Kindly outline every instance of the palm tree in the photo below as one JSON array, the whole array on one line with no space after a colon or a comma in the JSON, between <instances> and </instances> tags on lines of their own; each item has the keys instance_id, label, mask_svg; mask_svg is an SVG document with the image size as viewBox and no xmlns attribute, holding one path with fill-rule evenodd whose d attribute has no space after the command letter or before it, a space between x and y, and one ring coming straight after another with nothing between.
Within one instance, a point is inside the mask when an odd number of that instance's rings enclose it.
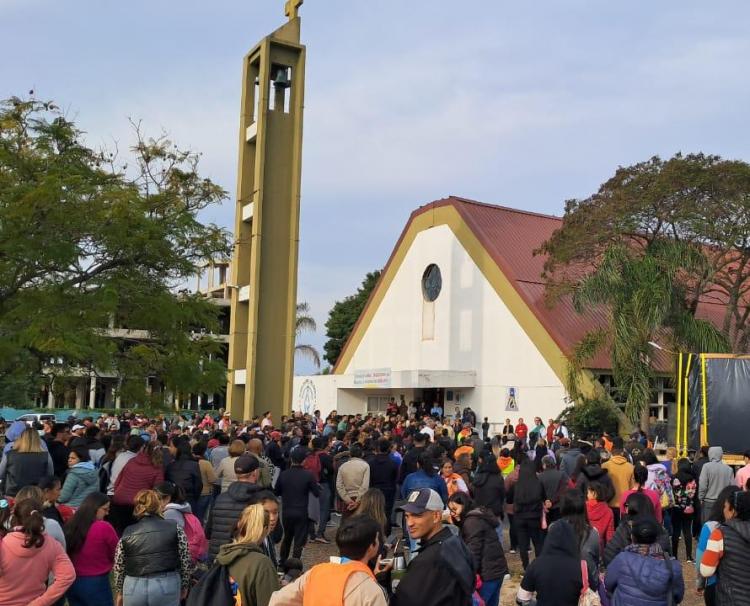
<instances>
[{"instance_id":1,"label":"palm tree","mask_svg":"<svg viewBox=\"0 0 750 606\"><path fill-rule=\"evenodd\" d=\"M296 307L296 318L295 331L297 339L304 332L314 332L318 329L313 317L309 315L310 307L307 302L299 302ZM314 364L317 369L320 369L321 363L319 351L313 345L307 344L295 344L295 354L299 354L308 359Z\"/></svg>"},{"instance_id":2,"label":"palm tree","mask_svg":"<svg viewBox=\"0 0 750 606\"><path fill-rule=\"evenodd\" d=\"M605 252L597 268L578 283L574 291L573 303L579 313L590 307L606 307L609 315L608 325L585 335L569 359L568 381L572 396L577 391L574 385L578 374L601 348L609 346L614 378L619 392L626 400L625 413L632 421L647 425L653 373L650 362L651 350L650 341L668 339L672 350L686 349L693 351L728 351L728 340L719 330L707 321L696 319L687 302L686 276L707 275L708 261L700 250L678 241L654 240L645 249L637 250L624 244L613 244Z\"/></svg>"}]
</instances>

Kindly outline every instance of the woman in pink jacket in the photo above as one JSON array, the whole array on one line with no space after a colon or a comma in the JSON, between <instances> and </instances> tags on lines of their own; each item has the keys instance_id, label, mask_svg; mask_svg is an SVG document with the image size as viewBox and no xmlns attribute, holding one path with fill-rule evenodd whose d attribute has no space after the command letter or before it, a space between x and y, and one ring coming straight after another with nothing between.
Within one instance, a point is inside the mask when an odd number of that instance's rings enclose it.
<instances>
[{"instance_id":1,"label":"woman in pink jacket","mask_svg":"<svg viewBox=\"0 0 750 606\"><path fill-rule=\"evenodd\" d=\"M44 518L41 512L44 505L36 499L31 498L22 501L15 507L12 518L12 530L0 541L0 603L4 606L50 606L60 599L76 578L72 563L59 543L44 533ZM54 582L47 584L50 573L54 575Z\"/></svg>"}]
</instances>

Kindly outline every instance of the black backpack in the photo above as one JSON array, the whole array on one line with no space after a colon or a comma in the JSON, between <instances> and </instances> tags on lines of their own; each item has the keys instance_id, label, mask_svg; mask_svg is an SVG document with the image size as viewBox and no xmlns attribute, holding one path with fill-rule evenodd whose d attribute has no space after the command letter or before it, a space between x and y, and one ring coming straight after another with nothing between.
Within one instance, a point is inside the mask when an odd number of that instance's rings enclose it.
<instances>
[{"instance_id":1,"label":"black backpack","mask_svg":"<svg viewBox=\"0 0 750 606\"><path fill-rule=\"evenodd\" d=\"M440 542L441 549L440 554L443 562L451 572L459 584L461 589L469 596L473 595L475 583L475 565L473 561L473 557L462 539L458 535L454 535Z\"/></svg>"},{"instance_id":2,"label":"black backpack","mask_svg":"<svg viewBox=\"0 0 750 606\"><path fill-rule=\"evenodd\" d=\"M108 461L107 463L102 464L98 470L99 486L100 493L107 494L107 490L111 477L111 473L112 461Z\"/></svg>"},{"instance_id":3,"label":"black backpack","mask_svg":"<svg viewBox=\"0 0 750 606\"><path fill-rule=\"evenodd\" d=\"M232 584L227 567L219 564L215 563L200 579L197 583L191 590L186 601L186 606L233 606L235 603L235 597Z\"/></svg>"}]
</instances>

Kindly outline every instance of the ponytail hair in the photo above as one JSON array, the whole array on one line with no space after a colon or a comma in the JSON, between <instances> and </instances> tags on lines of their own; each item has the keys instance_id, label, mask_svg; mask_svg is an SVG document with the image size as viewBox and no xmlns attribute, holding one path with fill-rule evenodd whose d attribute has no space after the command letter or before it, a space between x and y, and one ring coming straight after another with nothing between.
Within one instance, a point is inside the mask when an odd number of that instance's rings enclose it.
<instances>
[{"instance_id":1,"label":"ponytail hair","mask_svg":"<svg viewBox=\"0 0 750 606\"><path fill-rule=\"evenodd\" d=\"M637 492L642 492L648 478L648 470L645 465L641 464L636 464L634 471L634 481L638 484L638 488Z\"/></svg>"},{"instance_id":2,"label":"ponytail hair","mask_svg":"<svg viewBox=\"0 0 750 606\"><path fill-rule=\"evenodd\" d=\"M161 515L161 500L158 494L153 490L144 489L138 492L134 499L134 510L133 515L137 520L148 515Z\"/></svg>"},{"instance_id":3,"label":"ponytail hair","mask_svg":"<svg viewBox=\"0 0 750 606\"><path fill-rule=\"evenodd\" d=\"M180 504L184 504L186 500L186 496L184 491L178 484L168 481L155 485L154 490L160 497L169 497L171 503Z\"/></svg>"},{"instance_id":4,"label":"ponytail hair","mask_svg":"<svg viewBox=\"0 0 750 606\"><path fill-rule=\"evenodd\" d=\"M161 443L157 440L152 440L147 443L145 447L145 451L153 467L160 468L163 466L163 454L162 447Z\"/></svg>"},{"instance_id":5,"label":"ponytail hair","mask_svg":"<svg viewBox=\"0 0 750 606\"><path fill-rule=\"evenodd\" d=\"M13 514L12 520L14 527L20 527L26 538L23 545L24 548L41 547L44 543L45 538L44 533L44 518L41 512L43 507L42 502L35 498L29 498L16 503Z\"/></svg>"}]
</instances>

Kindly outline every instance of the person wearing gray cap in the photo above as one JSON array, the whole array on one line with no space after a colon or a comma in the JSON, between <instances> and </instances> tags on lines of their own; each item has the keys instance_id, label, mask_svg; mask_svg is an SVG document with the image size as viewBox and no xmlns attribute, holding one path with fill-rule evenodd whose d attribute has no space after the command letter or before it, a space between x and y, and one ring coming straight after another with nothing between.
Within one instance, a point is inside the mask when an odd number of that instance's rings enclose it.
<instances>
[{"instance_id":1,"label":"person wearing gray cap","mask_svg":"<svg viewBox=\"0 0 750 606\"><path fill-rule=\"evenodd\" d=\"M471 606L474 587L474 568L471 556L463 541L442 524L444 505L440 494L429 488L422 488L409 494L404 504L399 507L404 513L410 537L420 540L419 554L410 561L405 575L398 585L390 606L435 606Z\"/></svg>"}]
</instances>

